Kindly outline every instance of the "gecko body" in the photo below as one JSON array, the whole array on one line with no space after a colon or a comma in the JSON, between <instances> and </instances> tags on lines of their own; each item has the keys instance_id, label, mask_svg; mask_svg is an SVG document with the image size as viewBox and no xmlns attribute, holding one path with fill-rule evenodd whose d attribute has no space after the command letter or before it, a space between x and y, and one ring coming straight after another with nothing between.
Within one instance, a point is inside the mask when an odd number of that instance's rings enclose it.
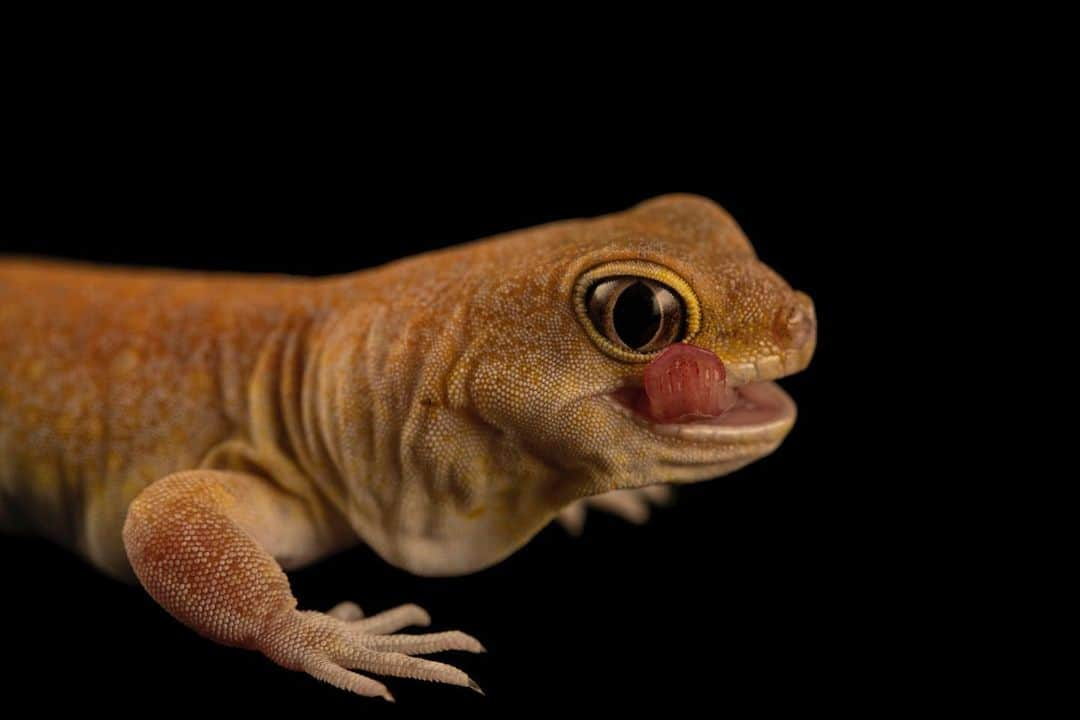
<instances>
[{"instance_id":1,"label":"gecko body","mask_svg":"<svg viewBox=\"0 0 1080 720\"><path fill-rule=\"evenodd\" d=\"M419 575L465 574L492 565L512 553L555 517L576 526L587 503L639 517L642 497L658 497L659 486L716 478L776 449L794 422L794 404L771 380L804 369L813 351L816 328L812 303L759 261L733 219L709 200L683 195L658 198L612 216L555 223L399 261L379 268L325 279L104 268L36 260L0 259L0 529L41 535L78 553L115 578L139 582L172 616L217 642L261 651L274 661L359 694L392 697L368 672L475 686L463 672L416 656L448 649L480 651L479 642L464 633L402 634L397 630L430 621L425 611L409 604L367 618L352 602L325 613L298 610L284 572L358 543L367 544L388 562Z\"/></svg>"}]
</instances>

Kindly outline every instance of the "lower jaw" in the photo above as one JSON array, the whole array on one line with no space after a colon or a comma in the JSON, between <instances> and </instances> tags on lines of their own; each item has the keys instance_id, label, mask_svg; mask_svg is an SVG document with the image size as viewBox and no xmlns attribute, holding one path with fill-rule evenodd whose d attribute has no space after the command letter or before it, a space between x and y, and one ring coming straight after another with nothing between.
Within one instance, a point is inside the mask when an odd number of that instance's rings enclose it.
<instances>
[{"instance_id":1,"label":"lower jaw","mask_svg":"<svg viewBox=\"0 0 1080 720\"><path fill-rule=\"evenodd\" d=\"M682 419L675 421L659 421L649 417L643 407L644 390L639 387L622 388L610 396L617 406L634 420L659 435L694 440L740 443L757 443L778 441L784 437L794 423L796 411L794 402L775 382L758 382L735 387L737 402L720 416Z\"/></svg>"}]
</instances>

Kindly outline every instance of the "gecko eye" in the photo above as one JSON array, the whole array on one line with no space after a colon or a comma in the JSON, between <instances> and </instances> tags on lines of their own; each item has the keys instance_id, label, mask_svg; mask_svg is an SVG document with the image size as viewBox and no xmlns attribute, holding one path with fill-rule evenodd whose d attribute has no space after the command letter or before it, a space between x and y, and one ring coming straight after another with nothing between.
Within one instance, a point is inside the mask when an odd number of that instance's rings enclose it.
<instances>
[{"instance_id":1,"label":"gecko eye","mask_svg":"<svg viewBox=\"0 0 1080 720\"><path fill-rule=\"evenodd\" d=\"M589 287L585 298L589 319L600 334L618 347L635 353L648 354L662 349L679 339L684 333L684 312L682 302L672 289L655 280L629 276L619 276L602 280Z\"/></svg>"},{"instance_id":2,"label":"gecko eye","mask_svg":"<svg viewBox=\"0 0 1080 720\"><path fill-rule=\"evenodd\" d=\"M651 361L666 347L676 342L691 340L700 331L702 315L701 305L692 287L672 269L651 261L634 259L606 262L587 270L577 277L572 292L573 306L581 326L600 351L622 362L639 363Z\"/></svg>"}]
</instances>

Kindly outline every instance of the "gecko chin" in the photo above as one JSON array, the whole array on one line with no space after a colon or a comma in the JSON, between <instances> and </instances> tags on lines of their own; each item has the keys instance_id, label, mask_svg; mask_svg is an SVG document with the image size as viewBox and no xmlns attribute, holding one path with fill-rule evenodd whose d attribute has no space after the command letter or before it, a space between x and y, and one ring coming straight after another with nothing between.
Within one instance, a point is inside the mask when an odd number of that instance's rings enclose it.
<instances>
[{"instance_id":1,"label":"gecko chin","mask_svg":"<svg viewBox=\"0 0 1080 720\"><path fill-rule=\"evenodd\" d=\"M779 443L792 428L796 415L795 403L776 383L766 381L737 386L730 389L730 397L721 413L705 415L690 413L674 418L657 418L653 413L644 387L638 384L627 385L607 395L616 409L640 427L655 435L693 443L731 446L748 445L756 448L764 444Z\"/></svg>"}]
</instances>

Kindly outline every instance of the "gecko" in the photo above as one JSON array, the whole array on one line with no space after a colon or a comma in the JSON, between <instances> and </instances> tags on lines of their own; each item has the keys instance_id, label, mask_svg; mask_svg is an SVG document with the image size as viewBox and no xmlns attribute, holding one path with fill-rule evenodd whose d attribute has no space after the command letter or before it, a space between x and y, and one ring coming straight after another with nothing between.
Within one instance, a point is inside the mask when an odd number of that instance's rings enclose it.
<instances>
[{"instance_id":1,"label":"gecko","mask_svg":"<svg viewBox=\"0 0 1080 720\"><path fill-rule=\"evenodd\" d=\"M335 277L295 277L108 267L31 258L0 258L0 531L41 536L75 552L112 578L139 584L168 614L211 641L260 652L275 663L362 696L394 698L377 676L434 681L481 690L462 670L421 656L448 650L483 652L481 642L459 630L421 634L400 631L431 624L427 610L410 603L369 615L349 599L325 612L300 609L285 573L362 543L388 563L421 576L461 575L481 570L509 556L554 519L579 532L587 506L641 521L671 486L723 476L776 450L795 423L796 405L774 380L805 369L817 343L814 304L761 261L732 216L708 198L681 194L661 196L609 216L553 222Z\"/></svg>"}]
</instances>

